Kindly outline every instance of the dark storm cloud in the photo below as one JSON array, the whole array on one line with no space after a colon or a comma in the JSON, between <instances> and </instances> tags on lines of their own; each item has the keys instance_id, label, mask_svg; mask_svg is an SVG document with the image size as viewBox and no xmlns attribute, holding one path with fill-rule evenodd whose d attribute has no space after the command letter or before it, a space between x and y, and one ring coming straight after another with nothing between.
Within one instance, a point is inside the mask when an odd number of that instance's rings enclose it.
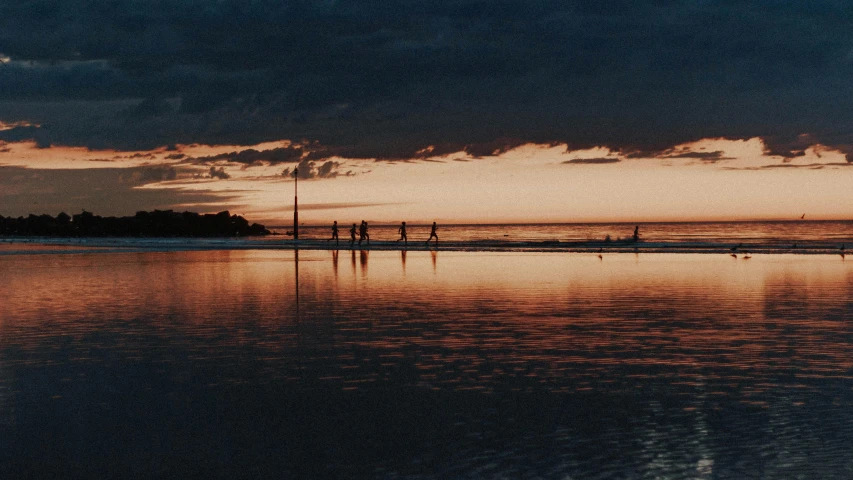
<instances>
[{"instance_id":1,"label":"dark storm cloud","mask_svg":"<svg viewBox=\"0 0 853 480\"><path fill-rule=\"evenodd\" d=\"M732 2L638 0L613 2L500 0L487 2L468 0L298 1L141 1L36 0L0 3L0 50L12 60L0 66L0 122L29 121L42 127L0 132L0 140L36 139L40 145L60 144L135 149L182 143L248 144L281 139L317 141L324 149L312 149L312 160L341 156L399 159L423 156L425 147L434 146L435 154L465 151L474 156L490 156L522 143L566 142L571 148L606 146L630 156L659 156L676 144L707 138L765 138L769 153L792 157L806 149L802 138L853 153L853 28L853 4L837 0Z\"/></svg>"}]
</instances>

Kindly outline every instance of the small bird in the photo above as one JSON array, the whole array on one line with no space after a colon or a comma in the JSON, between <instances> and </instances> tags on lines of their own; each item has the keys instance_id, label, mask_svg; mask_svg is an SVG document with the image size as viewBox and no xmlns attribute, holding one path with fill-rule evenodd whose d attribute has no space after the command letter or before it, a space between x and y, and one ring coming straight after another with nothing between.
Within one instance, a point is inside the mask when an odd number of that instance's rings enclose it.
<instances>
[{"instance_id":1,"label":"small bird","mask_svg":"<svg viewBox=\"0 0 853 480\"><path fill-rule=\"evenodd\" d=\"M738 258L738 257L735 253L731 253L730 256L734 258Z\"/></svg>"},{"instance_id":2,"label":"small bird","mask_svg":"<svg viewBox=\"0 0 853 480\"><path fill-rule=\"evenodd\" d=\"M805 215L805 212L800 218L800 219L804 219Z\"/></svg>"},{"instance_id":3,"label":"small bird","mask_svg":"<svg viewBox=\"0 0 853 480\"><path fill-rule=\"evenodd\" d=\"M743 252L745 253L742 259L747 260L751 258L752 258L749 252L747 251L748 252Z\"/></svg>"}]
</instances>

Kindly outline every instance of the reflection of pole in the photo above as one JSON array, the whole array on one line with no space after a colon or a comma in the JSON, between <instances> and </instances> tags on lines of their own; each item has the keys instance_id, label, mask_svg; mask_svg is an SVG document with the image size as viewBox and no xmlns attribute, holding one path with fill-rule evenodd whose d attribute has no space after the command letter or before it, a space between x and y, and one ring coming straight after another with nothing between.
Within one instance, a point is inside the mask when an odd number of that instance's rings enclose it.
<instances>
[{"instance_id":1,"label":"reflection of pole","mask_svg":"<svg viewBox=\"0 0 853 480\"><path fill-rule=\"evenodd\" d=\"M295 296L296 318L296 322L299 323L299 251L297 247L294 252L295 274Z\"/></svg>"},{"instance_id":2,"label":"reflection of pole","mask_svg":"<svg viewBox=\"0 0 853 480\"><path fill-rule=\"evenodd\" d=\"M294 220L293 235L295 240L298 240L298 168L295 168L294 171L295 185L294 208Z\"/></svg>"}]
</instances>

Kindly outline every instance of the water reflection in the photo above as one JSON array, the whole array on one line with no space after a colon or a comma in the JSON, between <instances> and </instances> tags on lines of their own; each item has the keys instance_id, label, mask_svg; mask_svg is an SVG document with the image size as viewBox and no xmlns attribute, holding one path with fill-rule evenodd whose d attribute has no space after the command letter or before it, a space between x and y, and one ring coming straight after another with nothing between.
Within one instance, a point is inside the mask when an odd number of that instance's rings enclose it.
<instances>
[{"instance_id":1,"label":"water reflection","mask_svg":"<svg viewBox=\"0 0 853 480\"><path fill-rule=\"evenodd\" d=\"M0 477L93 476L115 470L175 476L203 463L207 477L344 477L739 478L844 477L851 467L853 408L853 266L830 257L756 256L748 262L731 262L729 256L612 254L602 263L593 255L442 253L442 272L438 272L435 252L373 252L368 272L368 251L351 252L352 276L338 277L337 252L234 251L2 257L0 324Z\"/></svg>"},{"instance_id":2,"label":"water reflection","mask_svg":"<svg viewBox=\"0 0 853 480\"><path fill-rule=\"evenodd\" d=\"M359 256L361 271L362 278L366 278L368 273L368 260L369 250L359 250Z\"/></svg>"},{"instance_id":3,"label":"water reflection","mask_svg":"<svg viewBox=\"0 0 853 480\"><path fill-rule=\"evenodd\" d=\"M300 303L299 286L299 248L294 249L294 284L295 282L294 291L295 315L296 322L299 322L299 307Z\"/></svg>"}]
</instances>

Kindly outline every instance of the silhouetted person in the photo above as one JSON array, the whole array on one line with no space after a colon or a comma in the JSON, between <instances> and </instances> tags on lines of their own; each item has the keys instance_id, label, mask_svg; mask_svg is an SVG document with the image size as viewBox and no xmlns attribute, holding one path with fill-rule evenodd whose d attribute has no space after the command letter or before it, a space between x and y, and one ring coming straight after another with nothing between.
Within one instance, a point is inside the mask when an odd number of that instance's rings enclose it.
<instances>
[{"instance_id":1,"label":"silhouetted person","mask_svg":"<svg viewBox=\"0 0 853 480\"><path fill-rule=\"evenodd\" d=\"M368 230L368 224L366 221L362 221L359 230L359 240L358 242L360 246L363 240L366 240L368 246L370 243L370 238Z\"/></svg>"},{"instance_id":2,"label":"silhouetted person","mask_svg":"<svg viewBox=\"0 0 853 480\"><path fill-rule=\"evenodd\" d=\"M350 245L351 247L354 245L357 228L355 223L353 223L352 226L351 230L350 228L351 241Z\"/></svg>"},{"instance_id":3,"label":"silhouetted person","mask_svg":"<svg viewBox=\"0 0 853 480\"><path fill-rule=\"evenodd\" d=\"M339 243L338 230L338 226L337 221L334 221L332 228L332 237L328 240L326 241L331 241L333 238L336 242L336 247Z\"/></svg>"},{"instance_id":4,"label":"silhouetted person","mask_svg":"<svg viewBox=\"0 0 853 480\"><path fill-rule=\"evenodd\" d=\"M428 244L430 240L434 237L436 239L435 243L437 246L438 242L438 238L437 231L436 233L437 227L436 222L433 222L431 229L431 231L430 236L426 242Z\"/></svg>"},{"instance_id":5,"label":"silhouetted person","mask_svg":"<svg viewBox=\"0 0 853 480\"><path fill-rule=\"evenodd\" d=\"M406 222L402 222L401 226L398 230L399 234L400 232L400 238L396 241L398 242L402 240L402 242L403 240L405 245L407 245L407 237L406 226Z\"/></svg>"},{"instance_id":6,"label":"silhouetted person","mask_svg":"<svg viewBox=\"0 0 853 480\"><path fill-rule=\"evenodd\" d=\"M635 230L634 230L632 238L633 242L637 242L639 239L639 227L637 226L635 226Z\"/></svg>"}]
</instances>

